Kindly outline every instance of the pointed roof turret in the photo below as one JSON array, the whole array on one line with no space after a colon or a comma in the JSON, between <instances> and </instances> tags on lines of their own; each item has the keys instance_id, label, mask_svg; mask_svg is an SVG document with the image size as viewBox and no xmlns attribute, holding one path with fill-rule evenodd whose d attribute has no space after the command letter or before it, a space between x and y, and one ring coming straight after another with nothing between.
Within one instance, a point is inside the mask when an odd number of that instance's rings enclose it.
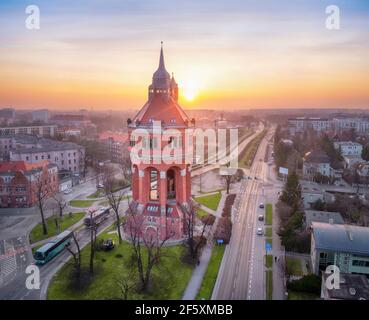
<instances>
[{"instance_id":1,"label":"pointed roof turret","mask_svg":"<svg viewBox=\"0 0 369 320\"><path fill-rule=\"evenodd\" d=\"M159 62L159 66L158 68L153 75L153 87L162 89L169 88L170 80L170 75L165 68L164 56L163 49L163 42L161 42L161 46Z\"/></svg>"}]
</instances>

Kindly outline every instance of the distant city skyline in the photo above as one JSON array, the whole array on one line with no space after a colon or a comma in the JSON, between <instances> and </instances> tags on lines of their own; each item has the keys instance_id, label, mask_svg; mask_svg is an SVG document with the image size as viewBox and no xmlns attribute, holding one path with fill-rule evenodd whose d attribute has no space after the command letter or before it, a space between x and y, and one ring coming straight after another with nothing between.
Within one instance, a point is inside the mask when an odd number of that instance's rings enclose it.
<instances>
[{"instance_id":1,"label":"distant city skyline","mask_svg":"<svg viewBox=\"0 0 369 320\"><path fill-rule=\"evenodd\" d=\"M242 0L188 1L174 4L169 0L153 1L89 1L88 5L69 0L65 1L37 1L41 15L40 30L28 30L25 26L25 8L32 3L24 1L0 2L0 34L2 41L0 48L0 108L9 107L20 109L28 108L72 111L78 109L111 110L139 109L147 97L147 87L158 64L160 41L164 41L167 70L173 73L179 85L181 106L186 109L199 108L229 109L280 108L369 108L369 22L366 18L369 10L369 3L357 0L348 2L343 0L329 1L260 1ZM338 6L341 12L341 30L329 30L325 28L325 8L331 4Z\"/></svg>"}]
</instances>

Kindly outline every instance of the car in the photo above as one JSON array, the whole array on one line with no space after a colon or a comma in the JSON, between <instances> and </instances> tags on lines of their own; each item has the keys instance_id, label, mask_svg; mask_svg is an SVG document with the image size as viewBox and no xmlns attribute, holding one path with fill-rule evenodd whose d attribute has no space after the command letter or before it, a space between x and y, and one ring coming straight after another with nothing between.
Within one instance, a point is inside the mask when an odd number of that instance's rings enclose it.
<instances>
[{"instance_id":1,"label":"car","mask_svg":"<svg viewBox=\"0 0 369 320\"><path fill-rule=\"evenodd\" d=\"M72 189L66 189L63 193L67 195L68 194L72 193Z\"/></svg>"},{"instance_id":2,"label":"car","mask_svg":"<svg viewBox=\"0 0 369 320\"><path fill-rule=\"evenodd\" d=\"M264 208L264 204L262 203L260 203L259 208L262 209Z\"/></svg>"},{"instance_id":3,"label":"car","mask_svg":"<svg viewBox=\"0 0 369 320\"><path fill-rule=\"evenodd\" d=\"M249 176L248 179L251 180L252 180L252 177Z\"/></svg>"},{"instance_id":4,"label":"car","mask_svg":"<svg viewBox=\"0 0 369 320\"><path fill-rule=\"evenodd\" d=\"M253 179L258 180L258 178L256 177Z\"/></svg>"},{"instance_id":5,"label":"car","mask_svg":"<svg viewBox=\"0 0 369 320\"><path fill-rule=\"evenodd\" d=\"M258 228L257 231L257 235L263 235L263 229L262 228Z\"/></svg>"},{"instance_id":6,"label":"car","mask_svg":"<svg viewBox=\"0 0 369 320\"><path fill-rule=\"evenodd\" d=\"M263 221L264 219L264 215L259 215L258 218L259 221Z\"/></svg>"},{"instance_id":7,"label":"car","mask_svg":"<svg viewBox=\"0 0 369 320\"><path fill-rule=\"evenodd\" d=\"M101 183L100 182L97 186L97 188L104 188L104 185Z\"/></svg>"},{"instance_id":8,"label":"car","mask_svg":"<svg viewBox=\"0 0 369 320\"><path fill-rule=\"evenodd\" d=\"M105 251L109 251L113 249L115 246L114 240L110 238L109 239L103 240L101 245L101 249Z\"/></svg>"}]
</instances>

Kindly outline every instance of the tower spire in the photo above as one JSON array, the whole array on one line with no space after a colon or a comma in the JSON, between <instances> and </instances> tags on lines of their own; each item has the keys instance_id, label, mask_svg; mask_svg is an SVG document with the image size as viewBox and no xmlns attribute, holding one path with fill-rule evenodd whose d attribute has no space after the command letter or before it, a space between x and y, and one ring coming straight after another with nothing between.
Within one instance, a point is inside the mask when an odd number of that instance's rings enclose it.
<instances>
[{"instance_id":1,"label":"tower spire","mask_svg":"<svg viewBox=\"0 0 369 320\"><path fill-rule=\"evenodd\" d=\"M161 41L160 59L159 62L159 69L165 69L164 57L163 50L163 41Z\"/></svg>"}]
</instances>

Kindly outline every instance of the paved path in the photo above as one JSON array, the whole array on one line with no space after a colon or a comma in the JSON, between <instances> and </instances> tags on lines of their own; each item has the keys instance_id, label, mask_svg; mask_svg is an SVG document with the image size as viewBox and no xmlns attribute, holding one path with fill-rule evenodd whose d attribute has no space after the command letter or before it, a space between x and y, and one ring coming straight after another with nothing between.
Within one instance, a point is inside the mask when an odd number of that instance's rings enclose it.
<instances>
[{"instance_id":1,"label":"paved path","mask_svg":"<svg viewBox=\"0 0 369 320\"><path fill-rule=\"evenodd\" d=\"M226 193L223 190L222 195L215 214L217 218L214 224L208 234L207 240L207 244L203 250L199 259L200 263L196 265L194 269L190 280L185 291L182 300L195 300L200 288L210 260L213 246L213 239L212 237L217 225L218 219L221 216L226 197L227 197ZM214 215L214 210L208 209L212 211Z\"/></svg>"}]
</instances>

